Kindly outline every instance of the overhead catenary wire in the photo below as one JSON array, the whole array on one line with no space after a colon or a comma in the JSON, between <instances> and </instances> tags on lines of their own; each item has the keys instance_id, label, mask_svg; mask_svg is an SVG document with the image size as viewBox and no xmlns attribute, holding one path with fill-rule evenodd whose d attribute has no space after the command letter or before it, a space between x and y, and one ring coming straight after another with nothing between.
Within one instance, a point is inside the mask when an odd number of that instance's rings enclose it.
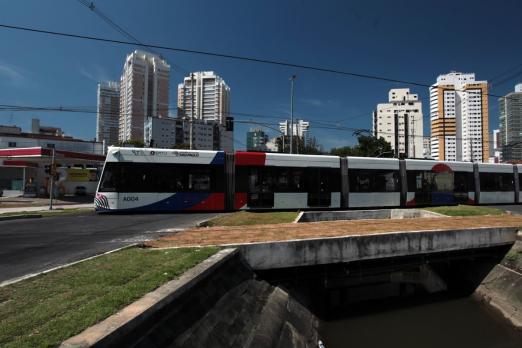
<instances>
[{"instance_id":1,"label":"overhead catenary wire","mask_svg":"<svg viewBox=\"0 0 522 348\"><path fill-rule=\"evenodd\" d=\"M80 113L91 114L97 114L97 111L71 107L72 108L62 107L32 107L16 105L10 105L0 104L0 112L5 111L13 112L21 111L63 112ZM332 124L323 124L325 125L314 126L315 129L321 129L342 131L355 132L365 132L372 133L371 129L348 127ZM256 118L262 118L273 117L266 115L261 115L253 113L235 112L231 110L230 115L236 115ZM479 140L484 141L479 137L455 137L456 140ZM415 135L414 138L431 138L431 136ZM391 135L395 134L391 132L379 132L380 134ZM108 115L116 116L120 113L104 113ZM494 141L490 140L486 143L494 143ZM271 125L280 125L275 123ZM234 120L236 123L238 120Z\"/></svg>"},{"instance_id":2,"label":"overhead catenary wire","mask_svg":"<svg viewBox=\"0 0 522 348\"><path fill-rule=\"evenodd\" d=\"M135 45L143 47L167 50L172 51L216 57L250 62L271 65L289 67L307 70L341 75L387 82L398 83L415 86L431 88L443 88L436 85L398 79L375 75L359 73L331 68L280 61L276 60L214 52L182 48L162 45L119 40L81 34L77 34L62 32L46 30L35 28L11 25L0 23L0 28L29 32L63 37L88 40L123 45ZM509 97L496 95L488 93L482 93L485 95L498 98L507 98Z\"/></svg>"}]
</instances>

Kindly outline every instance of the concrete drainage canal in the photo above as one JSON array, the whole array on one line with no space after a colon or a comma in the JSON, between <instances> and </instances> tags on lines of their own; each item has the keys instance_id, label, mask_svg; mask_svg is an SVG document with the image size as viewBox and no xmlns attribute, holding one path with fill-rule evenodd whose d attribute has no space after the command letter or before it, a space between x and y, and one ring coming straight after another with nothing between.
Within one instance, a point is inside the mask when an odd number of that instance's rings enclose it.
<instances>
[{"instance_id":1,"label":"concrete drainage canal","mask_svg":"<svg viewBox=\"0 0 522 348\"><path fill-rule=\"evenodd\" d=\"M180 278L164 286L133 308L129 308L63 343L64 347L320 347L319 341L326 348L349 347L427 347L520 348L522 341L522 331L515 329L522 312L522 279L517 271L504 273L498 264L517 240L517 228L481 228L470 230L422 231L237 245L221 251ZM511 298L512 313L502 307L502 299ZM496 310L484 304L485 299L495 304Z\"/></svg>"}]
</instances>

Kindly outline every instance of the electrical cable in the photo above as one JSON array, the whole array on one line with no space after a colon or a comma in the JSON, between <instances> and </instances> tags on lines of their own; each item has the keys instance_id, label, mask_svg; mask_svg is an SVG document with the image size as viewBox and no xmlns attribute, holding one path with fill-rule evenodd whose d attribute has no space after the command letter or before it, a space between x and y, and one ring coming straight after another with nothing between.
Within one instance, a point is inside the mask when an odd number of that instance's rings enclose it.
<instances>
[{"instance_id":1,"label":"electrical cable","mask_svg":"<svg viewBox=\"0 0 522 348\"><path fill-rule=\"evenodd\" d=\"M93 36L76 34L26 27L3 24L0 23L0 28L36 33L71 38L88 40L123 45L135 45L144 47L168 50L172 51L216 57L257 63L296 68L301 69L348 76L381 81L390 82L422 87L435 88L445 88L429 84L403 80L367 74L358 73L330 68L273 60L246 56L242 56L222 53L166 46L162 45L139 43L127 41L111 39ZM498 98L507 98L509 97L496 95L488 93L483 94Z\"/></svg>"}]
</instances>

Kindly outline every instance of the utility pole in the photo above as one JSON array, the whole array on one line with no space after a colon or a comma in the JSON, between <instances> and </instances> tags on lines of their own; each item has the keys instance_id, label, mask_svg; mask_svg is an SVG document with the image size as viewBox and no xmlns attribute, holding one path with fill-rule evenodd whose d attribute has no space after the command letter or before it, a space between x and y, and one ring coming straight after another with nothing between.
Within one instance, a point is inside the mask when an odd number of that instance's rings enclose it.
<instances>
[{"instance_id":1,"label":"utility pole","mask_svg":"<svg viewBox=\"0 0 522 348\"><path fill-rule=\"evenodd\" d=\"M194 108L194 75L192 72L191 75L191 113L189 121L189 147L191 151L193 148L193 128Z\"/></svg>"},{"instance_id":2,"label":"utility pole","mask_svg":"<svg viewBox=\"0 0 522 348\"><path fill-rule=\"evenodd\" d=\"M50 178L50 195L49 210L53 210L53 202L54 188L53 181L54 183L55 169L55 149L53 146L52 150L52 154L51 163L49 170Z\"/></svg>"},{"instance_id":3,"label":"utility pole","mask_svg":"<svg viewBox=\"0 0 522 348\"><path fill-rule=\"evenodd\" d=\"M294 103L294 83L296 76L297 75L292 75L290 79L291 83L291 112L290 131L290 147L289 151L291 155L293 152L293 127L294 121L293 123Z\"/></svg>"}]
</instances>

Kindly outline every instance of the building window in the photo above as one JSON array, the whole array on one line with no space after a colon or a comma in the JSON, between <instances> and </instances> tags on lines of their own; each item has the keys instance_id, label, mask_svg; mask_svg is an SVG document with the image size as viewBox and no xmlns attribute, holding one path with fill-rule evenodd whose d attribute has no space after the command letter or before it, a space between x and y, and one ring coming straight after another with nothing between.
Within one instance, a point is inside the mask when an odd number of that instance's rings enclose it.
<instances>
[{"instance_id":1,"label":"building window","mask_svg":"<svg viewBox=\"0 0 522 348\"><path fill-rule=\"evenodd\" d=\"M8 142L8 147L16 147L16 142Z\"/></svg>"}]
</instances>

